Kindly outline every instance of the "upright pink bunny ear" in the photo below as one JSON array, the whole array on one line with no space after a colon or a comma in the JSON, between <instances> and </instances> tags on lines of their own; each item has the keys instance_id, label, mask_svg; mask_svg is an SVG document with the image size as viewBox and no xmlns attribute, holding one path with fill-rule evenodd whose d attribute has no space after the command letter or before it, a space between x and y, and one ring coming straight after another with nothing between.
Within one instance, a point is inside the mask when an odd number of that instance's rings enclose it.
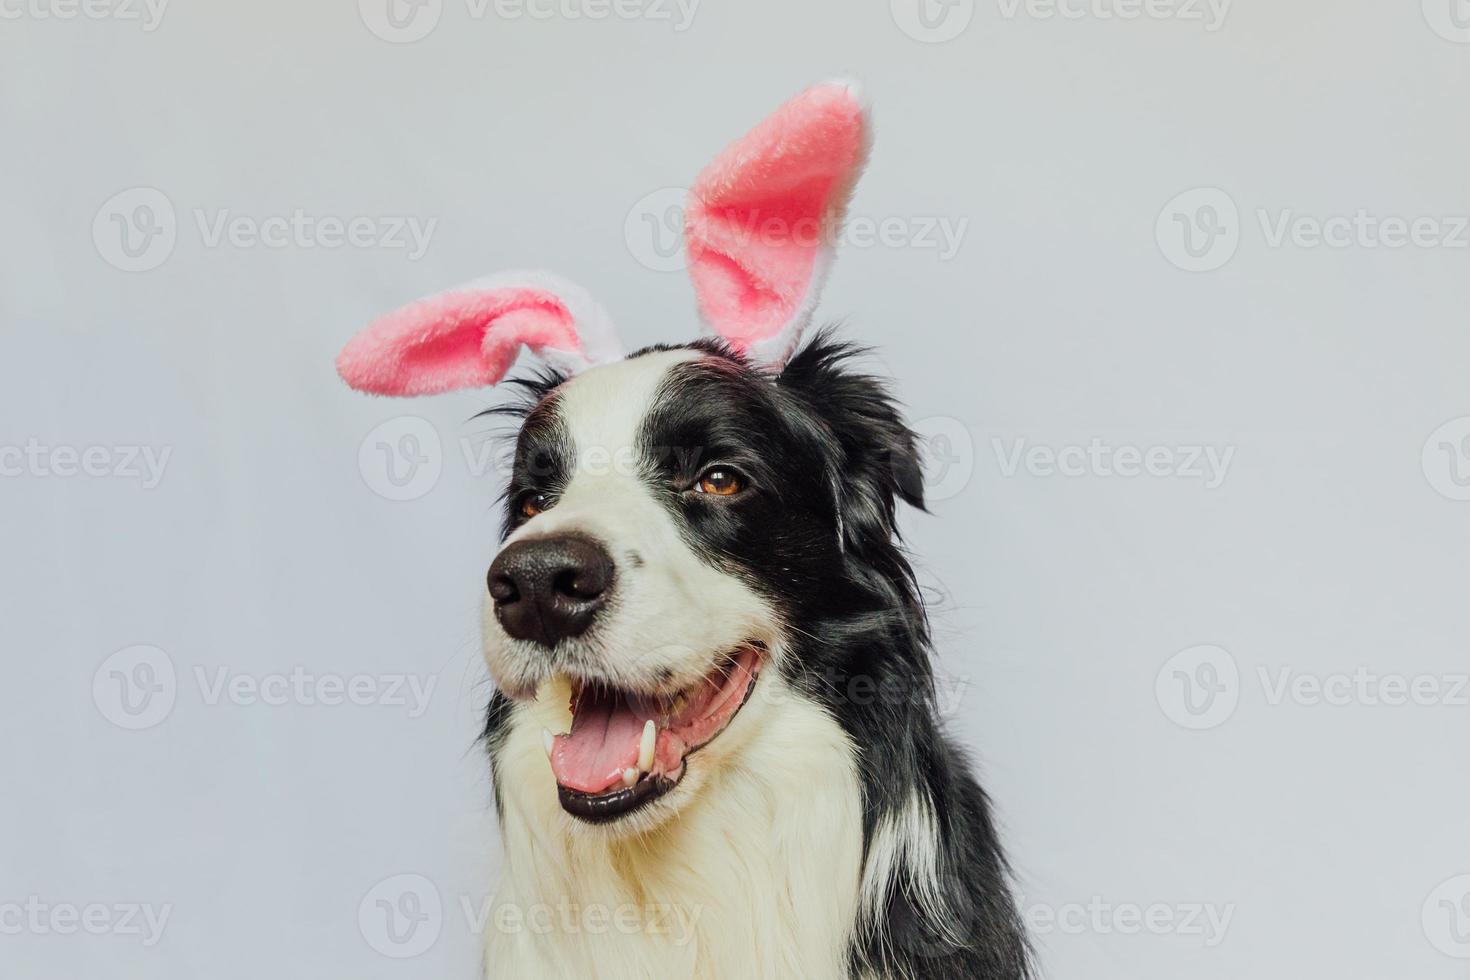
<instances>
[{"instance_id":1,"label":"upright pink bunny ear","mask_svg":"<svg viewBox=\"0 0 1470 980\"><path fill-rule=\"evenodd\" d=\"M370 393L399 396L435 394L461 388L493 385L505 376L523 345L541 356L554 368L571 374L624 356L609 317L582 288L543 271L504 272L419 301L379 318L350 340L336 361L339 374L353 388Z\"/></svg>"},{"instance_id":2,"label":"upright pink bunny ear","mask_svg":"<svg viewBox=\"0 0 1470 980\"><path fill-rule=\"evenodd\" d=\"M690 272L703 318L713 330L758 363L779 368L791 355L818 299L854 185L867 159L870 136L868 113L855 82L838 81L816 85L787 102L745 136L724 150L701 174L689 193L685 230Z\"/></svg>"}]
</instances>

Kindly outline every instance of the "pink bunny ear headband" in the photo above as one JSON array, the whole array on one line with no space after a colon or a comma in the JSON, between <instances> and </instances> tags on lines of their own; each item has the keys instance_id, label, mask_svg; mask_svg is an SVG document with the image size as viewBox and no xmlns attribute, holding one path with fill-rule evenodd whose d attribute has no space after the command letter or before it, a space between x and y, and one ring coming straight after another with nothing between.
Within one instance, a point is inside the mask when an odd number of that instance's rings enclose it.
<instances>
[{"instance_id":1,"label":"pink bunny ear headband","mask_svg":"<svg viewBox=\"0 0 1470 980\"><path fill-rule=\"evenodd\" d=\"M790 100L715 158L690 188L684 221L688 268L706 326L755 364L778 371L795 350L819 297L850 196L867 158L870 136L868 111L855 84L843 81L816 85ZM378 395L413 396L495 384L504 378L524 345L562 373L572 374L625 356L609 316L583 289L546 271L512 271L493 275L418 301L379 318L351 340L337 358L338 373L353 388Z\"/></svg>"}]
</instances>

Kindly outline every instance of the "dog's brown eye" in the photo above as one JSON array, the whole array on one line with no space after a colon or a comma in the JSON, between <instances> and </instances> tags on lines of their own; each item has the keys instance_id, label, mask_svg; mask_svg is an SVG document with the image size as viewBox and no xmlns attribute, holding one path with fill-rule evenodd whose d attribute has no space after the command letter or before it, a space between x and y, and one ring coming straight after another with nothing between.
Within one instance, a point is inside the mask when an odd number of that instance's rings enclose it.
<instances>
[{"instance_id":1,"label":"dog's brown eye","mask_svg":"<svg viewBox=\"0 0 1470 980\"><path fill-rule=\"evenodd\" d=\"M548 505L548 499L545 493L532 491L522 496L520 504L520 512L527 518L531 518L543 512Z\"/></svg>"},{"instance_id":2,"label":"dog's brown eye","mask_svg":"<svg viewBox=\"0 0 1470 980\"><path fill-rule=\"evenodd\" d=\"M741 476L734 470L723 467L714 467L704 472L697 482L694 489L698 492L723 496L733 495L743 489L744 482Z\"/></svg>"}]
</instances>

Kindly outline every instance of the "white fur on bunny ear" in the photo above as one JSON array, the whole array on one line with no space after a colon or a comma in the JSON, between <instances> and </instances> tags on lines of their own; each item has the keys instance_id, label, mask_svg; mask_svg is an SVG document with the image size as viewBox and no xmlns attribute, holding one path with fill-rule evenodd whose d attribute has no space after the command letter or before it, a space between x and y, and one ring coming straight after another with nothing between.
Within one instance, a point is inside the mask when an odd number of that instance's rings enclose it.
<instances>
[{"instance_id":1,"label":"white fur on bunny ear","mask_svg":"<svg viewBox=\"0 0 1470 980\"><path fill-rule=\"evenodd\" d=\"M690 271L702 315L711 329L759 365L779 369L792 354L819 298L852 191L868 157L871 134L868 108L856 83L843 80L814 85L780 107L746 135L728 147L703 171L691 189L686 210L685 232Z\"/></svg>"},{"instance_id":2,"label":"white fur on bunny ear","mask_svg":"<svg viewBox=\"0 0 1470 980\"><path fill-rule=\"evenodd\" d=\"M418 301L379 318L352 339L337 358L338 373L353 388L370 393L399 396L423 395L496 384L507 374L522 346L529 348L558 370L572 375L597 364L620 360L624 355L609 316L581 287L545 271L511 271L493 275Z\"/></svg>"}]
</instances>

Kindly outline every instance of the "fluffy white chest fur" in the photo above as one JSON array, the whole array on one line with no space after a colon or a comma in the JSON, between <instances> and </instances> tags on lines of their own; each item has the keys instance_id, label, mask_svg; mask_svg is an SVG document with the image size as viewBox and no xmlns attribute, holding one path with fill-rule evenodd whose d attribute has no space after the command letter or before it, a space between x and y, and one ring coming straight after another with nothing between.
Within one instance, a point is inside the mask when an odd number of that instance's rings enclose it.
<instances>
[{"instance_id":1,"label":"fluffy white chest fur","mask_svg":"<svg viewBox=\"0 0 1470 980\"><path fill-rule=\"evenodd\" d=\"M710 767L702 789L678 817L640 836L617 835L579 824L560 809L542 743L541 729L566 725L566 711L551 698L520 706L498 758L497 779L503 804L504 870L485 937L486 976L492 980L575 977L615 980L682 978L705 980L838 980L847 976L846 952L858 918L862 857L861 803L852 747L838 725L823 710L783 687L751 702L721 739L742 744L738 756ZM714 762L694 755L689 765Z\"/></svg>"}]
</instances>

